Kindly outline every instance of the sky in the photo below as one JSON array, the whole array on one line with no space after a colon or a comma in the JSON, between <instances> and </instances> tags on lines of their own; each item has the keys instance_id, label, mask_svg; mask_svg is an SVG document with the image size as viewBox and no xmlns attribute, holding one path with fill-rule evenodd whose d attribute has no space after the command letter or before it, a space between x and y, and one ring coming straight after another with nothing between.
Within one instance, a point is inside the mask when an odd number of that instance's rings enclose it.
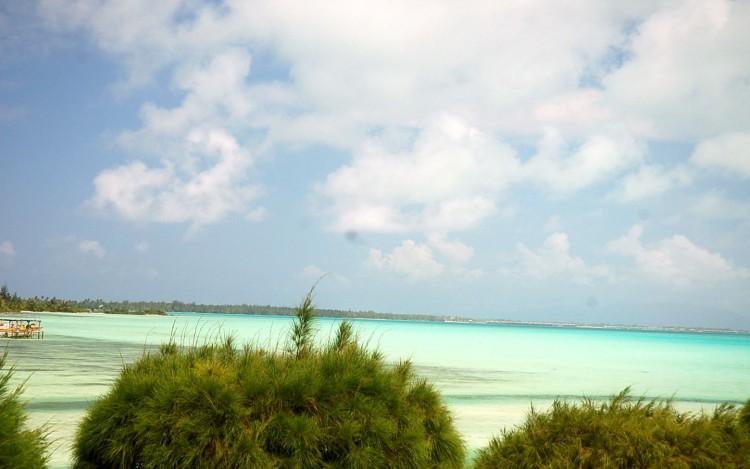
<instances>
[{"instance_id":1,"label":"sky","mask_svg":"<svg viewBox=\"0 0 750 469\"><path fill-rule=\"evenodd\" d=\"M297 305L317 279L316 304L323 308L500 319L750 329L750 27L750 0L634 0L629 2L512 0L423 1L85 0L0 0L0 281L20 295L79 299L180 301L217 304Z\"/></svg>"}]
</instances>

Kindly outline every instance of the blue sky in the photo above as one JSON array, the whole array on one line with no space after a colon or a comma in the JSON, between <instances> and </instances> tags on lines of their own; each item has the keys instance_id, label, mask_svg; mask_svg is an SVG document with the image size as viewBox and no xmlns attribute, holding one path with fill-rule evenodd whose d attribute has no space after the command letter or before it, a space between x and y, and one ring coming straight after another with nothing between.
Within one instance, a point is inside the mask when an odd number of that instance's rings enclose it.
<instances>
[{"instance_id":1,"label":"blue sky","mask_svg":"<svg viewBox=\"0 0 750 469\"><path fill-rule=\"evenodd\" d=\"M0 3L0 281L24 296L294 305L323 273L316 297L320 307L513 319L750 328L750 21L750 3L743 1L523 2L507 1L324 2L44 0Z\"/></svg>"}]
</instances>

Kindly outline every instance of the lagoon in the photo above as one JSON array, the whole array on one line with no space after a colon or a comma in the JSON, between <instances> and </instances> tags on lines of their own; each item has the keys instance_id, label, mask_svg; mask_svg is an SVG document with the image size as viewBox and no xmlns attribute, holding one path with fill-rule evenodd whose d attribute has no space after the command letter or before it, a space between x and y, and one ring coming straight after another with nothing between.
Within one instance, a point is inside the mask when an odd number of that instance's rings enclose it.
<instances>
[{"instance_id":1,"label":"lagoon","mask_svg":"<svg viewBox=\"0 0 750 469\"><path fill-rule=\"evenodd\" d=\"M491 437L522 422L531 405L543 411L558 397L574 400L584 396L602 400L630 385L634 395L649 398L672 398L676 408L683 411L709 411L722 402L741 403L750 397L750 334L736 334L559 327L523 325L376 320L354 320L361 338L381 350L389 361L411 360L417 373L433 382L443 395L470 450L485 446ZM54 441L51 468L68 468L75 427L92 401L106 392L123 365L138 358L145 348L168 341L172 335L181 343L194 343L231 333L239 342L270 348L283 345L292 317L181 313L164 316L136 316L93 314L37 313L44 327L44 339L6 340L10 363L15 365L15 383L28 378L23 398L29 401L28 409L32 425L49 424ZM318 323L320 340L327 340L341 319L321 318Z\"/></svg>"}]
</instances>

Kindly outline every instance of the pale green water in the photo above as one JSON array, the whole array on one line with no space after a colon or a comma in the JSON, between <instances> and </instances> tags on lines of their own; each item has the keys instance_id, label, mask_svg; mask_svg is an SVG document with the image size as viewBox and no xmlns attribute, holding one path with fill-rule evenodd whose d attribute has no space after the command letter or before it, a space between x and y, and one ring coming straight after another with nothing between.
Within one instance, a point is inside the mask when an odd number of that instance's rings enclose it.
<instances>
[{"instance_id":1,"label":"pale green water","mask_svg":"<svg viewBox=\"0 0 750 469\"><path fill-rule=\"evenodd\" d=\"M471 449L481 447L502 428L521 423L531 403L543 410L557 397L607 397L631 385L636 396L673 398L679 410L713 409L718 402L742 402L750 397L750 335L680 333L469 324L362 320L354 322L362 337L385 353L389 360L412 359L417 371L436 385L455 414L456 423ZM30 400L29 410L33 425L49 422L58 448L53 454L52 467L67 467L76 424L92 401L105 392L123 364L137 359L146 345L163 343L175 331L179 341L184 335L186 343L218 332L231 333L240 341L270 346L282 343L292 318L221 315L129 316L86 314L36 314L45 328L45 339L8 340L9 358L16 366L16 382L29 377L24 398ZM339 320L320 319L320 337L327 338Z\"/></svg>"}]
</instances>

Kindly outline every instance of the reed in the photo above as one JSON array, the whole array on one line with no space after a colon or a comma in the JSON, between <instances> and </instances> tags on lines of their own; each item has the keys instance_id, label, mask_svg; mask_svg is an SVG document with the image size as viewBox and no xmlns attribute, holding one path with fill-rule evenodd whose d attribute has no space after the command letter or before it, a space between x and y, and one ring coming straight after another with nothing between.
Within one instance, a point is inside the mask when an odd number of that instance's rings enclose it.
<instances>
[{"instance_id":1,"label":"reed","mask_svg":"<svg viewBox=\"0 0 750 469\"><path fill-rule=\"evenodd\" d=\"M46 428L29 429L27 423L26 404L21 400L24 384L12 389L10 384L14 371L13 367L6 368L8 353L6 349L0 358L0 468L29 469L37 469L47 467L49 456L48 432Z\"/></svg>"}]
</instances>

